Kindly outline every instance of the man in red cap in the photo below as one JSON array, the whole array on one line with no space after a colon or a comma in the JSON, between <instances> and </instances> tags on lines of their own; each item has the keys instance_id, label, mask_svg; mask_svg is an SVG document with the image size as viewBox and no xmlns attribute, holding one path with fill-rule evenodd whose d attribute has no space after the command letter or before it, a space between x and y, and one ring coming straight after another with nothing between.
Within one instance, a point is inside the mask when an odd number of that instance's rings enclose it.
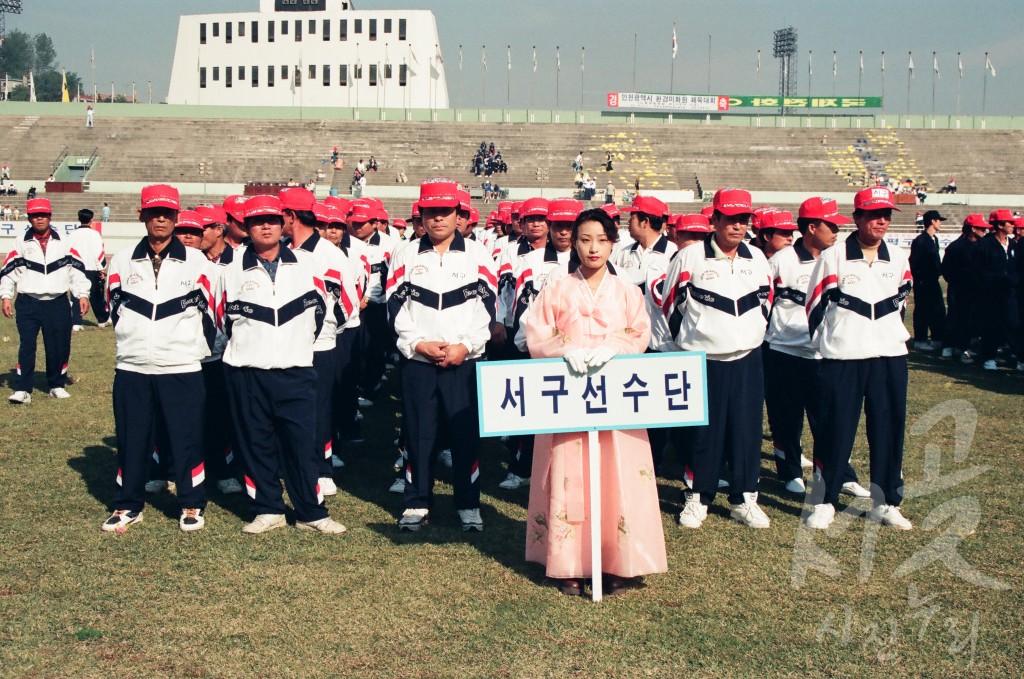
<instances>
[{"instance_id":1,"label":"man in red cap","mask_svg":"<svg viewBox=\"0 0 1024 679\"><path fill-rule=\"evenodd\" d=\"M46 356L46 377L51 397L67 399L70 395L65 388L71 348L72 315L68 300L69 291L83 316L89 309L90 283L85 274L85 266L80 256L50 225L52 214L49 199L37 198L26 201L26 212L30 225L23 238L16 241L0 269L0 295L4 317L13 318L17 309L16 323L20 341L18 356L18 371L14 392L8 397L11 403L26 404L31 402L35 367L37 339L41 330ZM17 291L17 301L11 301Z\"/></svg>"},{"instance_id":2,"label":"man in red cap","mask_svg":"<svg viewBox=\"0 0 1024 679\"><path fill-rule=\"evenodd\" d=\"M714 194L711 224L714 230L700 247L690 247L680 253L669 265L665 285L663 307L676 348L686 351L704 351L707 355L708 426L692 427L685 434L685 447L690 464L685 471L685 506L678 520L683 527L699 528L707 517L707 510L717 493L719 473L723 458L729 461L733 476L730 486L731 517L749 527L768 528L769 519L757 504L764 386L761 353L771 296L771 275L764 254L744 242L752 211L750 193L741 189L724 188Z\"/></svg>"},{"instance_id":3,"label":"man in red cap","mask_svg":"<svg viewBox=\"0 0 1024 679\"><path fill-rule=\"evenodd\" d=\"M873 507L869 514L871 521L909 531L913 526L899 509L905 491L902 471L908 377L906 341L910 338L902 320L913 280L906 254L898 247L889 247L884 241L895 207L890 189L873 186L855 193L853 219L858 229L843 241L821 254L806 287L808 324L812 342L822 357L819 417L821 424L814 438L814 483L807 503L814 508L804 519L807 526L825 530L832 522L853 447L862 408L866 411Z\"/></svg>"},{"instance_id":4,"label":"man in red cap","mask_svg":"<svg viewBox=\"0 0 1024 679\"><path fill-rule=\"evenodd\" d=\"M778 251L768 260L773 278L774 295L767 333L764 357L766 409L773 442L773 455L778 475L789 492L803 494L806 489L802 474L802 467L811 467L811 461L804 456L801 441L805 414L815 439L820 426L817 408L821 358L811 340L805 308L807 287L812 272L822 253L835 244L840 227L851 222L839 213L836 201L813 196L801 203L796 224L802 237L791 246ZM853 469L848 465L841 492L860 497L867 497L871 494L860 485ZM762 227L775 228L778 223L792 222L791 213L783 211L763 216Z\"/></svg>"},{"instance_id":5,"label":"man in red cap","mask_svg":"<svg viewBox=\"0 0 1024 679\"><path fill-rule=\"evenodd\" d=\"M179 528L184 531L200 530L205 524L206 493L202 427L195 425L203 421L206 394L200 362L210 354L216 340L216 303L219 277L200 251L185 247L173 234L180 210L178 190L168 185L151 185L142 189L139 216L148 234L133 248L123 248L113 256L108 270L107 288L117 347L116 366L113 387L113 403L118 452L117 491L111 507L112 514L101 527L105 531L121 531L142 520L147 469L153 450L153 431L161 431L161 454L170 464L180 509Z\"/></svg>"},{"instance_id":6,"label":"man in red cap","mask_svg":"<svg viewBox=\"0 0 1024 679\"><path fill-rule=\"evenodd\" d=\"M385 301L385 286L392 256L392 241L386 234L382 234L376 227L380 209L366 199L358 199L351 203L347 220L349 234L362 242L370 269L368 284L362 295L361 312L362 341L360 353L362 362L359 384L362 394L359 403L363 406L371 406L379 394L386 363L386 355L389 342L388 316Z\"/></svg>"},{"instance_id":7,"label":"man in red cap","mask_svg":"<svg viewBox=\"0 0 1024 679\"><path fill-rule=\"evenodd\" d=\"M914 348L921 351L932 351L941 347L944 331L945 311L939 279L941 272L941 262L937 234L940 230L942 221L947 220L936 210L928 210L922 215L923 231L912 241L909 258L913 279L914 311L913 316L914 340ZM931 342L927 339L931 331Z\"/></svg>"},{"instance_id":8,"label":"man in red cap","mask_svg":"<svg viewBox=\"0 0 1024 679\"><path fill-rule=\"evenodd\" d=\"M1008 342L1018 357L1024 356L1024 352L1018 345L1019 312L1016 298L1017 272L1013 262L1013 244L1014 218L1010 209L999 209L990 213L988 222L992 228L978 243L974 253L975 265L979 275L978 319L981 324L981 340L979 357L985 370L993 371L999 369L996 361L997 351Z\"/></svg>"},{"instance_id":9,"label":"man in red cap","mask_svg":"<svg viewBox=\"0 0 1024 679\"><path fill-rule=\"evenodd\" d=\"M439 427L445 427L450 435L453 463L454 504L464 531L483 530L479 497L479 443L475 364L483 355L494 319L497 278L494 266L483 247L456 232L457 184L448 178L434 178L421 184L419 206L427 232L423 238L398 253L387 286L388 311L401 355L400 372L409 457L406 463L405 510L398 523L400 530L417 530L427 523L433 492L432 455Z\"/></svg>"},{"instance_id":10,"label":"man in red cap","mask_svg":"<svg viewBox=\"0 0 1024 679\"><path fill-rule=\"evenodd\" d=\"M244 225L245 218L244 214L246 197L238 195L233 195L226 198L222 206L226 216L224 239L232 249L236 249L247 242L247 236Z\"/></svg>"},{"instance_id":11,"label":"man in red cap","mask_svg":"<svg viewBox=\"0 0 1024 679\"><path fill-rule=\"evenodd\" d=\"M778 252L792 245L794 232L797 230L797 226L793 221L792 213L788 211L772 210L762 214L754 243L765 255L769 259Z\"/></svg>"},{"instance_id":12,"label":"man in red cap","mask_svg":"<svg viewBox=\"0 0 1024 679\"><path fill-rule=\"evenodd\" d=\"M320 237L315 227L320 221L316 213L322 209L323 218L327 219L325 208L316 204L314 195L302 187L293 187L281 192L283 220L283 232L292 250L301 250L310 254L317 266L317 273L326 287L327 307L322 328L314 344L313 367L317 374L316 393L316 425L314 447L320 461L318 477L321 492L326 496L337 495L337 488L332 475L334 456L332 422L333 407L332 400L337 378L336 341L339 330L351 315L358 312L356 305L358 301L350 266L345 254L341 250Z\"/></svg>"},{"instance_id":13,"label":"man in red cap","mask_svg":"<svg viewBox=\"0 0 1024 679\"><path fill-rule=\"evenodd\" d=\"M980 278L974 256L977 243L992 228L981 213L968 214L963 223L961 236L947 246L944 252L941 267L942 275L947 284L947 315L945 321L946 334L942 356L947 359L958 356L962 364L972 364L974 359L968 349L979 325L976 315L978 307L976 301L980 295L979 282Z\"/></svg>"},{"instance_id":14,"label":"man in red cap","mask_svg":"<svg viewBox=\"0 0 1024 679\"><path fill-rule=\"evenodd\" d=\"M252 196L246 203L245 223L251 243L222 272L224 293L219 306L222 325L229 338L223 358L238 447L246 465L245 485L256 517L242 528L243 533L260 534L286 525L281 485L282 476L296 515L296 528L331 534L344 533L345 527L329 517L318 478L321 461L315 447L318 411L316 402L317 374L313 366L315 342L325 323L327 291L315 256L301 249L291 250L281 242L284 225L282 202L276 195Z\"/></svg>"}]
</instances>

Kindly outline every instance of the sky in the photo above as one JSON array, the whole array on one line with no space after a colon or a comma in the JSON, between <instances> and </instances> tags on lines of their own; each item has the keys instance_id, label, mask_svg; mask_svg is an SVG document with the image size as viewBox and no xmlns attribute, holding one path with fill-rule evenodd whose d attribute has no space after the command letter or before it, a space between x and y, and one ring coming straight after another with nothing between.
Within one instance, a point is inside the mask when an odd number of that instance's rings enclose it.
<instances>
[{"instance_id":1,"label":"sky","mask_svg":"<svg viewBox=\"0 0 1024 679\"><path fill-rule=\"evenodd\" d=\"M669 92L693 94L711 94L772 95L778 92L778 62L771 57L773 30L792 26L798 31L797 95L830 96L884 96L886 113L930 114L935 113L956 114L966 115L1001 115L1024 115L1024 0L932 0L923 3L817 0L698 0L663 2L504 0L354 0L358 9L431 9L436 16L452 106L470 107L605 108L606 92ZM79 74L86 86L128 92L135 80L139 98L145 100L150 80L155 103L167 94L179 15L258 10L259 0L23 0L23 14L7 16L7 27L33 34L45 32L53 39L61 65ZM670 56L673 24L680 44L675 60ZM985 77L985 51L997 73ZM908 79L909 51L914 56L914 78ZM957 52L962 54L964 77L958 75ZM482 48L486 44L488 71L483 71ZM533 47L537 49L538 72L532 70ZM932 52L936 53L940 75L934 76ZM864 73L860 75L859 54L864 51ZM90 61L90 50L95 50L95 76ZM832 75L833 50L836 54L836 78ZM761 49L761 69L757 73L757 50ZM562 69L556 72L556 46ZM884 84L880 61L885 51ZM509 44L513 68L507 69ZM807 53L813 52L810 76ZM464 63L459 71L460 44ZM585 70L579 67L585 51Z\"/></svg>"}]
</instances>

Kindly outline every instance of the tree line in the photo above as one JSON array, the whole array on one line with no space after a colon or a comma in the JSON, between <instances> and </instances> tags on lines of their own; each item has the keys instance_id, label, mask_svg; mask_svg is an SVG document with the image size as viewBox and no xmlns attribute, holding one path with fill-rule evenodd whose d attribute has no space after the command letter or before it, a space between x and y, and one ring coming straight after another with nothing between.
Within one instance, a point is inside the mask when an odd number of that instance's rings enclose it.
<instances>
[{"instance_id":1,"label":"tree line","mask_svg":"<svg viewBox=\"0 0 1024 679\"><path fill-rule=\"evenodd\" d=\"M32 36L22 31L15 29L7 33L0 47L0 77L6 77L19 84L12 87L9 98L13 101L28 101L30 97L30 89L28 85L29 72L32 72L38 101L62 101L62 75L57 60L57 54L51 38L45 32ZM81 81L75 72L66 73L68 92L74 97Z\"/></svg>"}]
</instances>

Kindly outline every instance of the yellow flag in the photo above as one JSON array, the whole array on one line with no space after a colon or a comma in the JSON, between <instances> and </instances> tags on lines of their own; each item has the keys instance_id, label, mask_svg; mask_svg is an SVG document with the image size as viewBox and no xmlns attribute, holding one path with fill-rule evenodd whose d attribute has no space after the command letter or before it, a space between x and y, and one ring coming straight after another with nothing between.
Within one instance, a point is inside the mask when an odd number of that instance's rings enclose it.
<instances>
[{"instance_id":1,"label":"yellow flag","mask_svg":"<svg viewBox=\"0 0 1024 679\"><path fill-rule=\"evenodd\" d=\"M67 85L66 71L62 69L62 103L69 103L70 101L69 93Z\"/></svg>"}]
</instances>

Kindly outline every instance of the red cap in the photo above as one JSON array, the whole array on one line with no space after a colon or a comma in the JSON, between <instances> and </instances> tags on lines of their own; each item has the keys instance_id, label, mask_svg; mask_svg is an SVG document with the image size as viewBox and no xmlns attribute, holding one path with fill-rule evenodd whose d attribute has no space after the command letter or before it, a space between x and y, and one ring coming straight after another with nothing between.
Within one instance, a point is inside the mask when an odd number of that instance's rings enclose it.
<instances>
[{"instance_id":1,"label":"red cap","mask_svg":"<svg viewBox=\"0 0 1024 679\"><path fill-rule=\"evenodd\" d=\"M547 217L549 210L549 201L541 197L532 197L521 203L518 213L522 218L533 216L538 216ZM512 213L516 213L515 208Z\"/></svg>"},{"instance_id":2,"label":"red cap","mask_svg":"<svg viewBox=\"0 0 1024 679\"><path fill-rule=\"evenodd\" d=\"M379 210L384 210L384 204L383 200L377 198L369 197L364 197L363 200L367 202Z\"/></svg>"},{"instance_id":3,"label":"red cap","mask_svg":"<svg viewBox=\"0 0 1024 679\"><path fill-rule=\"evenodd\" d=\"M347 200L338 196L328 196L324 202L327 205L332 206L340 210L344 214L348 209L350 201Z\"/></svg>"},{"instance_id":4,"label":"red cap","mask_svg":"<svg viewBox=\"0 0 1024 679\"><path fill-rule=\"evenodd\" d=\"M714 194L712 206L714 210L716 210L725 215L732 216L746 214L753 214L752 201L751 194L747 191L742 189L726 188L721 188Z\"/></svg>"},{"instance_id":5,"label":"red cap","mask_svg":"<svg viewBox=\"0 0 1024 679\"><path fill-rule=\"evenodd\" d=\"M497 206L497 211L498 209L499 214L503 211L508 211L510 215L514 204L510 201L500 201Z\"/></svg>"},{"instance_id":6,"label":"red cap","mask_svg":"<svg viewBox=\"0 0 1024 679\"><path fill-rule=\"evenodd\" d=\"M419 206L421 210L425 208L454 208L459 206L459 199L458 195L459 187L455 181L447 178L439 177L426 180L420 186Z\"/></svg>"},{"instance_id":7,"label":"red cap","mask_svg":"<svg viewBox=\"0 0 1024 679\"><path fill-rule=\"evenodd\" d=\"M312 207L312 211L317 221L324 224L330 223L331 219L330 206L317 202Z\"/></svg>"},{"instance_id":8,"label":"red cap","mask_svg":"<svg viewBox=\"0 0 1024 679\"><path fill-rule=\"evenodd\" d=\"M202 231L204 230L203 218L198 212L189 210L184 210L179 212L178 218L175 226L175 230L179 230L184 229Z\"/></svg>"},{"instance_id":9,"label":"red cap","mask_svg":"<svg viewBox=\"0 0 1024 679\"><path fill-rule=\"evenodd\" d=\"M511 213L514 215L524 216L523 209L525 201L519 201L511 203Z\"/></svg>"},{"instance_id":10,"label":"red cap","mask_svg":"<svg viewBox=\"0 0 1024 679\"><path fill-rule=\"evenodd\" d=\"M420 217L419 202L415 200L411 207L411 218L416 218Z\"/></svg>"},{"instance_id":11,"label":"red cap","mask_svg":"<svg viewBox=\"0 0 1024 679\"><path fill-rule=\"evenodd\" d=\"M377 218L378 220L386 223L390 221L389 213L383 208L378 208L377 213Z\"/></svg>"},{"instance_id":12,"label":"red cap","mask_svg":"<svg viewBox=\"0 0 1024 679\"><path fill-rule=\"evenodd\" d=\"M400 218L396 218L393 223L393 224L396 229L400 229L407 228L407 224L406 220Z\"/></svg>"},{"instance_id":13,"label":"red cap","mask_svg":"<svg viewBox=\"0 0 1024 679\"><path fill-rule=\"evenodd\" d=\"M682 214L674 216L671 224L677 232L711 233L711 229L709 221L707 217L701 214Z\"/></svg>"},{"instance_id":14,"label":"red cap","mask_svg":"<svg viewBox=\"0 0 1024 679\"><path fill-rule=\"evenodd\" d=\"M279 197L271 195L258 195L251 197L245 201L245 215L246 219L257 216L265 215L278 216L282 216L282 205Z\"/></svg>"},{"instance_id":15,"label":"red cap","mask_svg":"<svg viewBox=\"0 0 1024 679\"><path fill-rule=\"evenodd\" d=\"M35 198L26 201L26 214L30 215L35 214L52 214L52 208L49 200L45 198Z\"/></svg>"},{"instance_id":16,"label":"red cap","mask_svg":"<svg viewBox=\"0 0 1024 679\"><path fill-rule=\"evenodd\" d=\"M975 228L988 229L992 227L985 219L984 215L979 213L972 213L967 215L964 221L964 226Z\"/></svg>"},{"instance_id":17,"label":"red cap","mask_svg":"<svg viewBox=\"0 0 1024 679\"><path fill-rule=\"evenodd\" d=\"M604 211L613 219L619 219L620 213L616 206L612 203L607 203L603 205L599 208Z\"/></svg>"},{"instance_id":18,"label":"red cap","mask_svg":"<svg viewBox=\"0 0 1024 679\"><path fill-rule=\"evenodd\" d=\"M492 227L499 222L498 211L491 211L488 216L486 222L486 226Z\"/></svg>"},{"instance_id":19,"label":"red cap","mask_svg":"<svg viewBox=\"0 0 1024 679\"><path fill-rule=\"evenodd\" d=\"M474 207L470 207L470 216L468 222L471 225L480 223L479 222L480 215L478 210ZM396 220L396 223L400 220Z\"/></svg>"},{"instance_id":20,"label":"red cap","mask_svg":"<svg viewBox=\"0 0 1024 679\"><path fill-rule=\"evenodd\" d=\"M225 198L222 207L227 215L239 222L243 222L245 218L245 209L246 197L238 195L232 195Z\"/></svg>"},{"instance_id":21,"label":"red cap","mask_svg":"<svg viewBox=\"0 0 1024 679\"><path fill-rule=\"evenodd\" d=\"M793 220L792 212L787 211L776 211L772 212L767 212L762 215L761 224L761 229L774 229L784 231L794 231L797 227Z\"/></svg>"},{"instance_id":22,"label":"red cap","mask_svg":"<svg viewBox=\"0 0 1024 679\"><path fill-rule=\"evenodd\" d=\"M714 211L714 205L709 205L701 208L700 214L710 219Z\"/></svg>"},{"instance_id":23,"label":"red cap","mask_svg":"<svg viewBox=\"0 0 1024 679\"><path fill-rule=\"evenodd\" d=\"M652 196L638 196L635 196L630 207L623 208L623 211L630 212L639 212L657 217L664 217L669 214L668 207L666 203Z\"/></svg>"},{"instance_id":24,"label":"red cap","mask_svg":"<svg viewBox=\"0 0 1024 679\"><path fill-rule=\"evenodd\" d=\"M582 201L569 198L557 198L549 202L547 216L549 222L563 222L565 221L574 222L584 208Z\"/></svg>"},{"instance_id":25,"label":"red cap","mask_svg":"<svg viewBox=\"0 0 1024 679\"><path fill-rule=\"evenodd\" d=\"M349 224L356 223L363 223L377 218L377 209L367 201L359 199L351 202L349 206L349 211L347 215L347 221Z\"/></svg>"},{"instance_id":26,"label":"red cap","mask_svg":"<svg viewBox=\"0 0 1024 679\"><path fill-rule=\"evenodd\" d=\"M334 205L327 204L326 206L328 213L327 224L345 224L345 212L341 209Z\"/></svg>"},{"instance_id":27,"label":"red cap","mask_svg":"<svg viewBox=\"0 0 1024 679\"><path fill-rule=\"evenodd\" d=\"M800 206L798 214L798 218L803 218L821 220L838 226L849 224L852 220L838 213L838 206L836 201L830 198L812 197L804 201Z\"/></svg>"},{"instance_id":28,"label":"red cap","mask_svg":"<svg viewBox=\"0 0 1024 679\"><path fill-rule=\"evenodd\" d=\"M471 195L466 191L459 189L457 193L459 203L458 210L468 212L471 208Z\"/></svg>"},{"instance_id":29,"label":"red cap","mask_svg":"<svg viewBox=\"0 0 1024 679\"><path fill-rule=\"evenodd\" d=\"M167 208L175 210L180 210L180 202L179 193L177 189L171 186L163 184L157 184L144 187L141 192L141 209L156 208Z\"/></svg>"},{"instance_id":30,"label":"red cap","mask_svg":"<svg viewBox=\"0 0 1024 679\"><path fill-rule=\"evenodd\" d=\"M1014 228L1024 228L1024 217L1019 217L1014 219Z\"/></svg>"},{"instance_id":31,"label":"red cap","mask_svg":"<svg viewBox=\"0 0 1024 679\"><path fill-rule=\"evenodd\" d=\"M204 226L214 224L227 224L227 214L223 207L217 206L206 206L204 205L195 207L195 212L199 213L203 220Z\"/></svg>"},{"instance_id":32,"label":"red cap","mask_svg":"<svg viewBox=\"0 0 1024 679\"><path fill-rule=\"evenodd\" d=\"M511 224L512 218L511 207L505 209L499 208L498 214L498 218L501 224Z\"/></svg>"},{"instance_id":33,"label":"red cap","mask_svg":"<svg viewBox=\"0 0 1024 679\"><path fill-rule=\"evenodd\" d=\"M892 209L899 211L895 206L892 193L887 187L870 187L861 190L856 193L854 199L854 206L856 210L869 210Z\"/></svg>"},{"instance_id":34,"label":"red cap","mask_svg":"<svg viewBox=\"0 0 1024 679\"><path fill-rule=\"evenodd\" d=\"M991 212L988 218L988 222L993 225L997 222L1013 222L1014 218L1012 212L1008 209L998 209Z\"/></svg>"},{"instance_id":35,"label":"red cap","mask_svg":"<svg viewBox=\"0 0 1024 679\"><path fill-rule=\"evenodd\" d=\"M773 206L764 205L754 208L751 220L751 228L755 231L762 229L762 220L765 214L778 211L778 209Z\"/></svg>"},{"instance_id":36,"label":"red cap","mask_svg":"<svg viewBox=\"0 0 1024 679\"><path fill-rule=\"evenodd\" d=\"M281 201L282 210L287 209L295 211L312 211L314 203L316 202L314 194L310 191L302 187L290 187L280 191L278 196Z\"/></svg>"}]
</instances>

